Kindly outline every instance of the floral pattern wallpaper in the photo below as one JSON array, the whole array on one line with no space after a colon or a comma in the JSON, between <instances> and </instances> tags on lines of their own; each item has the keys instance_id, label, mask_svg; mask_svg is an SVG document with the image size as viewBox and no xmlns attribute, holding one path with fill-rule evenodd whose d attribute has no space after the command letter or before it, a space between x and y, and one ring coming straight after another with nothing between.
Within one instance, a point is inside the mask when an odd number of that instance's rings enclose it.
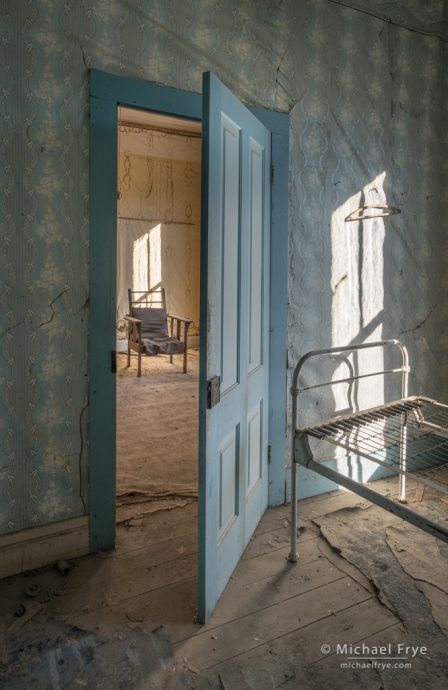
<instances>
[{"instance_id":1,"label":"floral pattern wallpaper","mask_svg":"<svg viewBox=\"0 0 448 690\"><path fill-rule=\"evenodd\" d=\"M336 339L401 336L410 347L417 385L427 394L442 397L447 393L446 219L447 215L447 111L445 3L440 0L380 1L290 0L0 0L0 187L1 281L0 380L0 533L11 532L87 513L87 481L89 255L88 140L88 69L93 68L200 92L202 71L211 69L245 102L291 113L290 200L289 362L308 349L336 343ZM384 199L401 208L401 214L367 230L344 224L344 213L362 202Z\"/></svg>"}]
</instances>

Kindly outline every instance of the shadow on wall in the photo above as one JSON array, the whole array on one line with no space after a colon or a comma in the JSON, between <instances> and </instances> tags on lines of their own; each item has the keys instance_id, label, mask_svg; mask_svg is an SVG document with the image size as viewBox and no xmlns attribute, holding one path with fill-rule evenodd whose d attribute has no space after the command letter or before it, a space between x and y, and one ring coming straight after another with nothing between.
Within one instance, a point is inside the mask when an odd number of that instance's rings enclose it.
<instances>
[{"instance_id":1,"label":"shadow on wall","mask_svg":"<svg viewBox=\"0 0 448 690\"><path fill-rule=\"evenodd\" d=\"M169 313L180 314L193 319L191 335L199 333L197 281L192 279L192 272L196 277L197 267L197 244L193 238L186 237L186 232L183 227L162 223L150 223L138 220L118 220L117 330L123 334L127 331L123 317L129 312L127 291L129 287L137 291L145 291L161 287L165 288Z\"/></svg>"},{"instance_id":2,"label":"shadow on wall","mask_svg":"<svg viewBox=\"0 0 448 690\"><path fill-rule=\"evenodd\" d=\"M391 217L349 222L345 220L348 215L364 205L390 203L392 194L386 187L386 172L382 171L349 196L332 214L330 228L331 262L330 282L331 304L331 347L351 345L397 337L398 333L386 333L384 327L385 307L385 295L389 294L384 267L387 233L394 230L387 225L391 222ZM377 376L307 392L308 414L318 415L315 419L308 419L307 423L375 406L401 397L401 375ZM343 379L361 374L377 372L400 365L399 361L390 362L388 358L397 356L381 348L310 360L311 381L306 384ZM335 458L337 469L358 481L364 482L393 474L387 470L362 458L346 457L344 449L330 447L325 443L317 443L313 450L315 459L321 460Z\"/></svg>"}]
</instances>

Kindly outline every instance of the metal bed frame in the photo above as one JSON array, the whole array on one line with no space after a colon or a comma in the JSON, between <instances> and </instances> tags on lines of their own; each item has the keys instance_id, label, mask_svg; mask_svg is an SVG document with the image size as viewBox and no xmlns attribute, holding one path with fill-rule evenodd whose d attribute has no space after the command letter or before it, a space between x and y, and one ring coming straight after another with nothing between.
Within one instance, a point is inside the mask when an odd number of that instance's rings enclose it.
<instances>
[{"instance_id":1,"label":"metal bed frame","mask_svg":"<svg viewBox=\"0 0 448 690\"><path fill-rule=\"evenodd\" d=\"M448 495L448 487L433 478L448 468L448 406L423 396L408 396L409 358L405 346L396 339L311 351L301 357L294 370L291 389L293 438L292 443L291 549L289 561L297 562L297 466L302 465L346 488L436 537L448 542L448 528L405 506L407 477L432 490ZM298 397L306 391L345 383L350 384L360 379L401 373L401 399L357 412L341 415L304 428L298 426ZM312 358L356 352L370 348L395 349L401 353L401 363L399 367L366 373L355 374L344 378L321 382L314 385L299 387L299 376L305 363ZM365 458L399 475L399 494L397 502L348 477L324 464L315 460L309 442L311 437L345 449L347 454Z\"/></svg>"}]
</instances>

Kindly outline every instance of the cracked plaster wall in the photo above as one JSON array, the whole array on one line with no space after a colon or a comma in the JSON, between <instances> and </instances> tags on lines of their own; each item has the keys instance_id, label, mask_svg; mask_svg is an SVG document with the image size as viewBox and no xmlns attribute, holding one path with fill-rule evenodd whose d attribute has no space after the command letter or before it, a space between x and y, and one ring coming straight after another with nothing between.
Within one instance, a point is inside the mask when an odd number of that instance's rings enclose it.
<instances>
[{"instance_id":1,"label":"cracked plaster wall","mask_svg":"<svg viewBox=\"0 0 448 690\"><path fill-rule=\"evenodd\" d=\"M247 103L291 112L291 150L289 362L308 349L333 344L333 340L404 334L425 393L444 397L446 366L445 234L447 158L446 154L445 7L444 2L354 2L360 9L377 12L392 20L385 22L332 0L195 1L165 0L47 0L24 2L5 0L0 5L1 88L0 93L1 314L0 350L1 378L0 532L10 532L85 513L87 484L87 430L88 260L88 68L96 68L199 92L202 70L211 69ZM375 193L402 208L402 214L379 228L374 240L362 239L356 223L348 236L341 214L363 195ZM440 38L398 28L399 21Z\"/></svg>"}]
</instances>

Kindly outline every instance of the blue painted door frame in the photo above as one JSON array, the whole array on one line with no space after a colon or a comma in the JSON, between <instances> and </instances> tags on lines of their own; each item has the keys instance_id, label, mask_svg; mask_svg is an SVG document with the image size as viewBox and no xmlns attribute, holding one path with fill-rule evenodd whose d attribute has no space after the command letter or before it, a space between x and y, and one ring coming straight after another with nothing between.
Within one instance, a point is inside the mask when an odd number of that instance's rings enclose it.
<instances>
[{"instance_id":1,"label":"blue painted door frame","mask_svg":"<svg viewBox=\"0 0 448 690\"><path fill-rule=\"evenodd\" d=\"M117 199L118 106L123 105L196 120L202 118L202 95L93 70L90 74L90 329L89 344L89 498L90 550L94 552L114 547L115 541L116 380L111 368L111 352L116 349L116 268L117 250L116 229ZM287 333L288 221L289 115L258 108L250 108L271 132L273 175L271 190L271 279L270 302L270 362L269 443L271 447L271 462L269 470L269 505L277 505L285 501L286 474L285 467Z\"/></svg>"}]
</instances>

